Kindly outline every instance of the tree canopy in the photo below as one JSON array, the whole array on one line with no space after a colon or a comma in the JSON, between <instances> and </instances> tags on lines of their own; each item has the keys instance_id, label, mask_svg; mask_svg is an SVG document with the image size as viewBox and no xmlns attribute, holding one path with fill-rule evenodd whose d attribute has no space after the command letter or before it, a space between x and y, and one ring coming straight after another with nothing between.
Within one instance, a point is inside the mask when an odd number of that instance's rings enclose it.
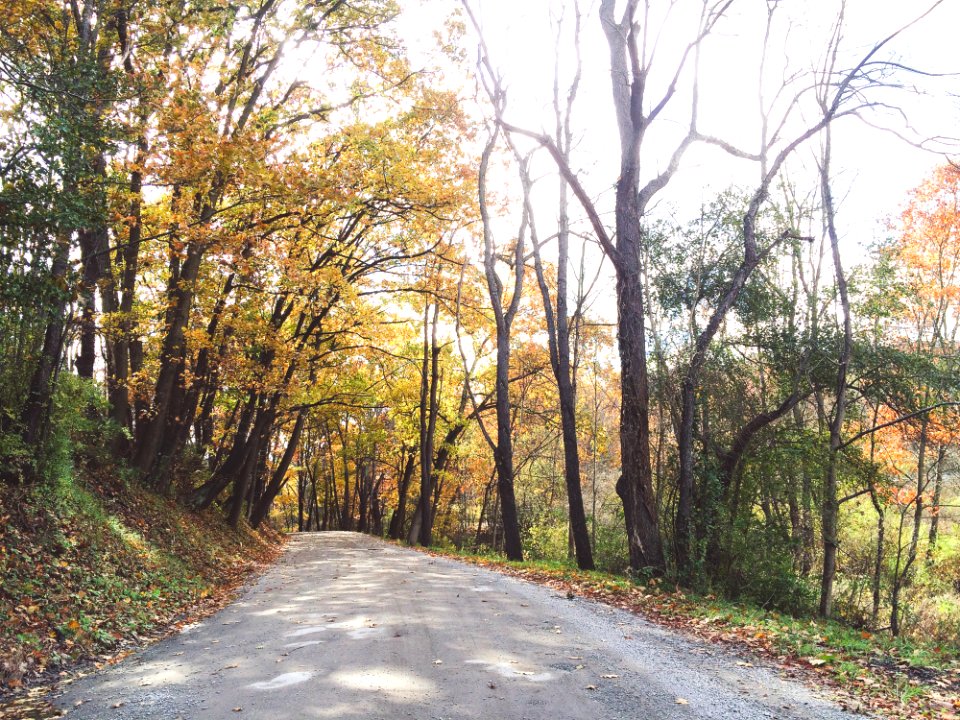
<instances>
[{"instance_id":1,"label":"tree canopy","mask_svg":"<svg viewBox=\"0 0 960 720\"><path fill-rule=\"evenodd\" d=\"M938 2L861 43L865 27L850 28L843 1L806 24L786 2L743 8L728 0L669 3L603 0L586 14L576 2L557 3L550 16L552 73L500 64L497 26L510 16L463 2L430 38L392 0L240 0L226 4L184 0L0 0L0 346L0 475L7 487L36 487L105 466L127 482L242 524L302 530L351 529L404 541L560 560L658 578L799 613L816 612L896 634L946 622L957 640L960 597L953 581L960 558L956 523L958 299L960 295L960 170L945 159L876 233L843 202L853 127L881 126L922 147L949 148L947 137L911 137L914 91L948 96L937 73L913 66L904 36L937 18ZM717 78L732 37L749 62L749 101ZM536 81L547 99L537 113L515 88Z\"/></svg>"}]
</instances>

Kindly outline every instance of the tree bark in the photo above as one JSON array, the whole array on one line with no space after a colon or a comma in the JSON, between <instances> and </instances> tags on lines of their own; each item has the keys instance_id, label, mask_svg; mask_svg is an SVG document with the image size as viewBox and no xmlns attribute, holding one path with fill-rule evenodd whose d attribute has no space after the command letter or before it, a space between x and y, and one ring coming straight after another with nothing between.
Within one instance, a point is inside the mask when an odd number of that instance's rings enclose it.
<instances>
[{"instance_id":1,"label":"tree bark","mask_svg":"<svg viewBox=\"0 0 960 720\"><path fill-rule=\"evenodd\" d=\"M918 548L924 509L923 494L926 490L928 482L928 471L926 458L929 439L928 431L929 427L929 416L925 413L921 418L916 481L916 495L914 499L913 525L907 551L907 557L901 573L899 566L899 557L893 580L893 586L891 596L891 617L890 624L891 634L895 637L899 637L901 630L900 596L903 588L908 587L912 578L912 571L918 556Z\"/></svg>"},{"instance_id":2,"label":"tree bark","mask_svg":"<svg viewBox=\"0 0 960 720\"><path fill-rule=\"evenodd\" d=\"M940 513L940 508L943 485L943 468L947 446L941 443L938 447L934 484L934 490L930 507L930 525L928 535L928 544L926 554L926 565L931 566L934 561L934 555L937 550Z\"/></svg>"},{"instance_id":3,"label":"tree bark","mask_svg":"<svg viewBox=\"0 0 960 720\"><path fill-rule=\"evenodd\" d=\"M439 313L439 303L433 305L433 317L430 326L429 344L427 335L429 305L425 308L424 321L423 363L421 381L420 431L421 487L419 502L420 523L418 541L421 546L428 547L432 544L433 512L431 501L433 490L433 462L434 446L438 408L439 362L440 350L437 337Z\"/></svg>"},{"instance_id":4,"label":"tree bark","mask_svg":"<svg viewBox=\"0 0 960 720\"><path fill-rule=\"evenodd\" d=\"M640 149L649 118L644 117L645 74L639 66L637 28L634 18L637 2L629 1L622 21L617 22L614 17L616 3L612 0L602 0L600 8L601 23L609 46L612 89L621 145L620 174L616 184L615 216L616 238L615 254L610 255L616 271L618 349L620 358L622 396L620 418L621 475L617 483L617 492L623 502L631 568L638 570L649 568L661 573L665 567L653 482L650 453L649 404L645 316L641 262L643 235L641 223L646 198L652 196L653 188L640 199Z\"/></svg>"},{"instance_id":5,"label":"tree bark","mask_svg":"<svg viewBox=\"0 0 960 720\"><path fill-rule=\"evenodd\" d=\"M391 518L388 530L388 535L391 539L399 540L402 536L406 518L407 496L415 465L415 451L402 448L403 465L398 484L398 497L397 506Z\"/></svg>"},{"instance_id":6,"label":"tree bark","mask_svg":"<svg viewBox=\"0 0 960 720\"><path fill-rule=\"evenodd\" d=\"M837 567L838 533L837 525L839 508L837 495L838 489L837 473L842 440L841 436L847 405L847 374L853 351L852 319L846 281L839 250L839 241L835 224L835 212L830 178L831 132L827 125L821 168L821 189L827 232L830 241L836 282L842 310L843 326L843 340L839 355L835 389L836 401L830 426L829 455L821 509L822 527L823 559L819 613L824 618L832 616L833 600L833 587Z\"/></svg>"},{"instance_id":7,"label":"tree bark","mask_svg":"<svg viewBox=\"0 0 960 720\"><path fill-rule=\"evenodd\" d=\"M60 286L59 298L49 313L40 354L32 375L26 402L21 415L22 437L25 444L37 449L46 437L49 424L49 415L53 391L53 381L62 359L67 305L66 280L69 264L70 241L68 235L62 234L57 239L56 249L51 268L51 279L54 284ZM10 474L10 480L16 479L16 474Z\"/></svg>"},{"instance_id":8,"label":"tree bark","mask_svg":"<svg viewBox=\"0 0 960 720\"><path fill-rule=\"evenodd\" d=\"M485 276L496 323L496 379L495 383L497 436L494 457L504 530L505 551L510 560L521 561L523 556L514 488L511 407L509 394L510 329L521 299L524 270L523 250L527 219L526 207L516 243L514 263L514 293L508 308L504 309L503 285L496 271L496 261L493 234L486 198L486 176L490 157L499 135L498 129L492 132L481 158L478 182L478 193L483 229ZM493 102L500 103L503 98L497 97Z\"/></svg>"},{"instance_id":9,"label":"tree bark","mask_svg":"<svg viewBox=\"0 0 960 720\"><path fill-rule=\"evenodd\" d=\"M170 308L167 318L167 327L162 346L160 364L149 419L142 435L139 439L134 464L141 474L151 479L151 473L155 466L176 389L176 379L181 376L185 349L185 332L188 322L194 294L193 286L198 277L203 253L198 243L190 243L178 276L171 278L168 293Z\"/></svg>"},{"instance_id":10,"label":"tree bark","mask_svg":"<svg viewBox=\"0 0 960 720\"><path fill-rule=\"evenodd\" d=\"M535 269L543 303L551 365L558 389L564 457L564 476L567 493L570 533L579 569L594 569L594 563L583 501L576 417L576 395L571 373L570 350L570 333L567 296L568 288L569 223L567 213L566 183L561 178L557 273L556 306L555 312L544 270L535 225L531 220L531 241L534 251ZM532 218L533 209L530 205L531 180L525 162L521 160L521 177L527 214Z\"/></svg>"},{"instance_id":11,"label":"tree bark","mask_svg":"<svg viewBox=\"0 0 960 720\"><path fill-rule=\"evenodd\" d=\"M250 521L252 527L257 528L268 515L273 502L285 483L287 473L298 448L305 422L306 410L300 410L298 414L293 428L289 437L285 451L273 474L269 483L255 505L251 512Z\"/></svg>"}]
</instances>

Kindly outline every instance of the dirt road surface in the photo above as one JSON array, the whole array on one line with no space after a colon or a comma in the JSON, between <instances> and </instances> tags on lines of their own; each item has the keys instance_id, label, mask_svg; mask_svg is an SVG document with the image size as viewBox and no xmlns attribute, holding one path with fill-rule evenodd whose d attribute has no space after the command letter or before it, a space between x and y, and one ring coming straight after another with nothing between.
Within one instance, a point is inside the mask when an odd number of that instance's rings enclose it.
<instances>
[{"instance_id":1,"label":"dirt road surface","mask_svg":"<svg viewBox=\"0 0 960 720\"><path fill-rule=\"evenodd\" d=\"M71 720L235 720L239 719L288 720L336 718L444 720L477 719L555 720L589 718L636 718L662 720L699 718L846 720L855 719L801 685L784 680L756 659L661 629L635 616L483 569L393 546L363 535L338 532L300 535L291 540L281 560L226 609L112 668L69 685L56 701Z\"/></svg>"}]
</instances>

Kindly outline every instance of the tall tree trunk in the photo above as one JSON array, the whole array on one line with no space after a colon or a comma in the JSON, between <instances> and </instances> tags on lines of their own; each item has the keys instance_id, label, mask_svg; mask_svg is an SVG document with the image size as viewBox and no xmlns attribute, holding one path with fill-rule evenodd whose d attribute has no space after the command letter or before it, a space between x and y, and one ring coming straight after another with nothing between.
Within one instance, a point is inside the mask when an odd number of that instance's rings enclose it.
<instances>
[{"instance_id":1,"label":"tall tree trunk","mask_svg":"<svg viewBox=\"0 0 960 720\"><path fill-rule=\"evenodd\" d=\"M94 150L87 169L88 223L77 233L81 255L82 276L79 293L80 309L80 351L76 364L77 373L81 377L92 379L95 365L97 332L96 311L96 296L99 289L104 313L115 312L117 304L113 276L110 265L106 196L107 168L104 119L107 108L107 97L101 95L92 100L85 119L89 126ZM108 76L114 49L113 42L102 42L96 52L95 72L98 79L105 80ZM92 53L97 42L95 29L85 23L80 23L78 30L82 41ZM103 23L105 30L116 30L116 15L110 15ZM109 368L113 361L112 340L107 338L108 349L105 359Z\"/></svg>"},{"instance_id":2,"label":"tall tree trunk","mask_svg":"<svg viewBox=\"0 0 960 720\"><path fill-rule=\"evenodd\" d=\"M256 476L258 467L269 435L269 429L272 423L269 411L264 411L255 425L247 445L243 463L233 483L234 487L230 503L228 522L232 528L237 528L241 518L244 514L245 505L248 501L251 488Z\"/></svg>"},{"instance_id":3,"label":"tall tree trunk","mask_svg":"<svg viewBox=\"0 0 960 720\"><path fill-rule=\"evenodd\" d=\"M517 511L517 501L513 486L514 480L513 453L513 431L510 412L510 328L519 305L523 286L523 237L526 231L527 213L525 208L515 251L513 296L507 309L503 309L503 284L497 275L493 236L486 196L486 176L491 154L497 141L498 132L494 131L491 135L480 161L479 183L480 213L483 220L483 233L484 243L483 264L497 329L496 403L497 439L493 454L503 520L504 546L509 560L523 560L523 548L520 536L520 521Z\"/></svg>"},{"instance_id":4,"label":"tall tree trunk","mask_svg":"<svg viewBox=\"0 0 960 720\"><path fill-rule=\"evenodd\" d=\"M109 380L111 417L121 427L133 431L133 418L130 404L128 384L132 370L131 343L135 330L133 313L142 226L141 208L142 204L142 173L140 168L145 160L147 148L145 137L141 135L138 139L135 169L131 171L128 188L131 198L128 209L130 219L126 242L120 255L123 259L119 305L119 325L114 342L114 361L112 367L112 376ZM125 455L130 452L129 444L123 440L123 447L117 448Z\"/></svg>"},{"instance_id":5,"label":"tall tree trunk","mask_svg":"<svg viewBox=\"0 0 960 720\"><path fill-rule=\"evenodd\" d=\"M62 360L66 319L67 295L64 289L59 294L58 299L49 312L42 347L32 375L26 402L21 415L22 437L27 446L38 448L46 437L49 424L49 415L53 393L53 381L58 367ZM57 238L56 249L51 268L51 283L65 287L69 263L70 242L68 235L64 234ZM10 474L11 481L17 479L16 474Z\"/></svg>"},{"instance_id":6,"label":"tall tree trunk","mask_svg":"<svg viewBox=\"0 0 960 720\"><path fill-rule=\"evenodd\" d=\"M901 630L900 596L902 589L908 587L912 578L912 571L917 559L920 534L924 508L923 495L928 483L928 471L926 459L928 443L929 416L925 413L921 418L916 483L916 494L914 501L913 525L907 551L907 557L901 572L895 572L892 591L890 628L892 636L899 637Z\"/></svg>"},{"instance_id":7,"label":"tall tree trunk","mask_svg":"<svg viewBox=\"0 0 960 720\"><path fill-rule=\"evenodd\" d=\"M352 510L353 500L350 489L351 475L350 476L349 458L347 450L347 442L342 426L338 423L337 429L341 444L341 450L343 469L343 480L344 486L342 500L342 505L340 511L340 529L349 531L353 529L353 514ZM336 477L332 451L331 452L331 477Z\"/></svg>"},{"instance_id":8,"label":"tall tree trunk","mask_svg":"<svg viewBox=\"0 0 960 720\"><path fill-rule=\"evenodd\" d=\"M439 358L440 350L437 337L439 310L439 303L434 303L428 344L428 325L429 303L424 309L423 364L421 374L420 438L420 452L421 486L419 502L420 523L418 541L423 547L429 547L432 543L433 514L431 500L433 489L433 457L438 407L437 402L439 379Z\"/></svg>"},{"instance_id":9,"label":"tall tree trunk","mask_svg":"<svg viewBox=\"0 0 960 720\"><path fill-rule=\"evenodd\" d=\"M262 398L252 390L248 395L235 430L229 453L224 461L215 460L213 474L209 480L191 493L189 504L198 509L205 509L211 505L229 485L242 465L251 427L258 410L258 404ZM220 456L225 453L226 439L216 455Z\"/></svg>"},{"instance_id":10,"label":"tall tree trunk","mask_svg":"<svg viewBox=\"0 0 960 720\"><path fill-rule=\"evenodd\" d=\"M509 393L510 329L521 299L524 269L524 238L528 216L525 208L515 248L513 294L508 308L504 309L503 285L496 271L496 261L493 234L486 197L486 176L490 157L500 132L494 130L481 156L478 181L478 195L483 228L485 277L495 317L497 347L495 384L497 436L494 457L503 523L505 547L508 559L519 561L523 556L514 486L511 410ZM502 96L494 99L495 104L502 102Z\"/></svg>"},{"instance_id":11,"label":"tall tree trunk","mask_svg":"<svg viewBox=\"0 0 960 720\"><path fill-rule=\"evenodd\" d=\"M512 429L510 421L509 382L508 374L509 364L509 337L507 333L498 331L497 336L496 401L497 429L497 446L494 452L494 456L498 479L497 483L500 497L504 530L505 551L509 559L520 561L523 557L514 487L514 474L512 436Z\"/></svg>"},{"instance_id":12,"label":"tall tree trunk","mask_svg":"<svg viewBox=\"0 0 960 720\"><path fill-rule=\"evenodd\" d=\"M876 626L881 604L881 584L883 568L885 532L885 511L876 490L874 480L870 480L870 493L871 501L877 516L877 524L876 547L871 587L872 593L871 623Z\"/></svg>"},{"instance_id":13,"label":"tall tree trunk","mask_svg":"<svg viewBox=\"0 0 960 720\"><path fill-rule=\"evenodd\" d=\"M304 523L305 501L309 485L308 484L309 478L305 470L301 469L298 471L297 492L298 509L297 512L297 522L298 532L304 532Z\"/></svg>"},{"instance_id":14,"label":"tall tree trunk","mask_svg":"<svg viewBox=\"0 0 960 720\"><path fill-rule=\"evenodd\" d=\"M82 279L79 290L79 305L80 309L79 328L79 339L80 351L76 360L76 370L79 377L93 379L96 356L96 291L101 275L101 268L97 255L100 244L98 241L99 229L84 229L78 234L81 251ZM107 232L104 227L104 237Z\"/></svg>"},{"instance_id":15,"label":"tall tree trunk","mask_svg":"<svg viewBox=\"0 0 960 720\"><path fill-rule=\"evenodd\" d=\"M190 243L178 276L171 278L168 293L170 308L167 317L167 327L161 349L160 366L154 391L154 397L151 409L151 416L138 443L134 464L141 474L155 481L150 475L154 468L168 422L170 408L176 392L176 381L182 374L182 366L185 349L185 335L194 296L193 286L198 277L203 253L198 243Z\"/></svg>"},{"instance_id":16,"label":"tall tree trunk","mask_svg":"<svg viewBox=\"0 0 960 720\"><path fill-rule=\"evenodd\" d=\"M564 459L564 476L567 493L570 533L578 568L593 569L594 565L582 494L578 436L577 436L575 387L571 378L570 347L570 333L567 296L568 290L569 230L567 212L566 183L561 180L560 207L560 228L558 236L556 311L553 305L543 266L535 224L531 222L531 243L534 249L535 269L544 308L551 365L558 389ZM521 161L521 176L527 213L532 217L533 208L529 204L532 185L525 162Z\"/></svg>"},{"instance_id":17,"label":"tall tree trunk","mask_svg":"<svg viewBox=\"0 0 960 720\"><path fill-rule=\"evenodd\" d=\"M385 509L385 505L381 500L379 495L382 484L385 478L385 473L381 472L377 477L372 486L370 496L370 505L371 523L369 532L375 536L382 537L383 533L383 521Z\"/></svg>"},{"instance_id":18,"label":"tall tree trunk","mask_svg":"<svg viewBox=\"0 0 960 720\"><path fill-rule=\"evenodd\" d=\"M842 443L841 435L847 406L847 375L853 352L852 320L846 280L839 251L839 242L835 224L835 215L830 176L831 142L831 130L827 125L821 168L821 189L827 232L830 241L836 282L842 310L843 328L843 339L839 355L835 389L836 400L830 426L829 455L821 508L822 525L823 559L819 613L824 618L832 615L834 581L837 567L838 533L838 483L837 478L840 448Z\"/></svg>"},{"instance_id":19,"label":"tall tree trunk","mask_svg":"<svg viewBox=\"0 0 960 720\"><path fill-rule=\"evenodd\" d=\"M391 518L387 535L392 539L399 540L402 536L406 518L407 496L415 465L415 450L409 450L402 448L403 465L398 484L398 497L397 506Z\"/></svg>"},{"instance_id":20,"label":"tall tree trunk","mask_svg":"<svg viewBox=\"0 0 960 720\"><path fill-rule=\"evenodd\" d=\"M260 399L251 431L244 441L237 454L239 460L236 466L237 470L229 475L221 471L217 472L211 482L215 482L218 486L224 482L233 481L233 491L231 498L228 519L232 527L237 527L245 505L251 498L255 487L253 483L261 477L265 463L265 455L283 393L282 386L267 399ZM216 496L208 495L209 503Z\"/></svg>"},{"instance_id":21,"label":"tall tree trunk","mask_svg":"<svg viewBox=\"0 0 960 720\"><path fill-rule=\"evenodd\" d=\"M369 477L370 471L366 462L359 462L356 474L356 490L355 495L358 500L358 514L357 531L361 533L367 533L367 527L370 482Z\"/></svg>"},{"instance_id":22,"label":"tall tree trunk","mask_svg":"<svg viewBox=\"0 0 960 720\"><path fill-rule=\"evenodd\" d=\"M119 324L113 340L113 361L108 384L111 417L119 426L132 433L133 425L128 385L132 369L131 343L134 332L133 306L142 232L142 168L146 160L148 146L144 129L147 123L146 112L141 110L137 115L138 123L135 160L129 176L128 189L130 200L127 208L128 220L126 241L122 250L117 252L117 262L122 261L119 294ZM116 16L117 31L125 74L131 79L136 75L133 54L128 35L128 10L124 7L119 7ZM128 455L131 448L121 434L116 451L123 455Z\"/></svg>"},{"instance_id":23,"label":"tall tree trunk","mask_svg":"<svg viewBox=\"0 0 960 720\"><path fill-rule=\"evenodd\" d=\"M618 346L621 365L622 394L620 416L621 473L616 489L624 505L630 565L635 571L648 567L660 572L665 568L650 460L649 385L646 361L645 314L639 264L640 229L635 200L626 196L635 194L635 177L632 189L629 177L621 176L617 186L617 207L616 211L618 248L621 258L617 267L618 327Z\"/></svg>"},{"instance_id":24,"label":"tall tree trunk","mask_svg":"<svg viewBox=\"0 0 960 720\"><path fill-rule=\"evenodd\" d=\"M257 528L268 515L273 502L285 483L287 473L298 448L305 422L306 410L302 408L298 414L293 428L289 437L285 451L273 474L269 483L251 512L250 520L252 528Z\"/></svg>"},{"instance_id":25,"label":"tall tree trunk","mask_svg":"<svg viewBox=\"0 0 960 720\"><path fill-rule=\"evenodd\" d=\"M876 487L876 434L870 433L870 471L868 477L868 484L870 499L877 516L877 539L871 585L872 595L871 626L876 627L879 615L881 600L881 586L883 566L885 533L885 511ZM874 408L872 426L876 427L878 423L879 403Z\"/></svg>"},{"instance_id":26,"label":"tall tree trunk","mask_svg":"<svg viewBox=\"0 0 960 720\"><path fill-rule=\"evenodd\" d=\"M651 466L645 306L641 270L641 251L644 238L641 223L646 203L655 191L653 187L644 187L644 196L640 196L640 150L647 121L643 114L645 78L639 76L636 4L631 0L620 23L614 17L616 3L612 0L602 0L600 10L601 22L609 47L613 96L620 138L620 174L616 184L615 214L616 244L614 253L604 246L616 269L618 348L621 367L621 400L620 422L621 474L617 484L617 492L623 502L631 568L635 570L647 568L662 572L665 566Z\"/></svg>"},{"instance_id":27,"label":"tall tree trunk","mask_svg":"<svg viewBox=\"0 0 960 720\"><path fill-rule=\"evenodd\" d=\"M945 459L947 446L941 443L938 448L935 472L934 489L930 507L930 524L928 536L928 544L926 554L926 564L929 566L933 564L938 542L938 534L943 483L943 466Z\"/></svg>"}]
</instances>

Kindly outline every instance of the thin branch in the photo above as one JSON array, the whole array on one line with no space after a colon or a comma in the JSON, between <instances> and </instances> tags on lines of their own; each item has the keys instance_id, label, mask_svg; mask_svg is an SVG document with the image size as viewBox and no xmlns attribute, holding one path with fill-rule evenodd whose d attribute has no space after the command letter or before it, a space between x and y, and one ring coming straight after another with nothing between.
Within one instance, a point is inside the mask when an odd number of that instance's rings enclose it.
<instances>
[{"instance_id":1,"label":"thin branch","mask_svg":"<svg viewBox=\"0 0 960 720\"><path fill-rule=\"evenodd\" d=\"M861 432L839 445L838 449L843 449L866 436L885 428L893 426L928 413L936 409L944 407L960 407L960 401L943 401L900 416L890 421L882 423Z\"/></svg>"}]
</instances>

